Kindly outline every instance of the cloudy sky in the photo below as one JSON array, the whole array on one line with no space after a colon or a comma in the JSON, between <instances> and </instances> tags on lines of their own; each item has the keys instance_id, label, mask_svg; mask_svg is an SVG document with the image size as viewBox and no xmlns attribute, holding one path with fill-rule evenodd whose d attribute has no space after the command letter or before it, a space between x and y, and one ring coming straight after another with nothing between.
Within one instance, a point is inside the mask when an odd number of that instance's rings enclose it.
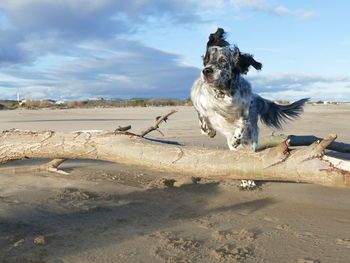
<instances>
[{"instance_id":1,"label":"cloudy sky","mask_svg":"<svg viewBox=\"0 0 350 263\"><path fill-rule=\"evenodd\" d=\"M350 49L349 18L350 2L346 0L325 0L141 0L0 0L0 99L15 99L18 92L26 99L85 99L91 97L129 98L134 97L161 97L188 98L192 83L199 75L208 35L220 27L226 29L229 42L238 45L241 51L254 54L255 59L263 63L263 69L258 72L252 69L247 76L256 92L270 99L293 100L304 97L310 97L314 100L341 101L350 101Z\"/></svg>"}]
</instances>

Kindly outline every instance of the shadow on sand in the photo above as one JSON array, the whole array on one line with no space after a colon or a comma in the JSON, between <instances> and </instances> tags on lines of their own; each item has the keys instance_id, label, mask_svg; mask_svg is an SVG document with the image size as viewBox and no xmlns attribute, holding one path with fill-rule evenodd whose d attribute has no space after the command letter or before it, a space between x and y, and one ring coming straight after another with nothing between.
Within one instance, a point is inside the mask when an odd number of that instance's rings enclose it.
<instances>
[{"instance_id":1,"label":"shadow on sand","mask_svg":"<svg viewBox=\"0 0 350 263\"><path fill-rule=\"evenodd\" d=\"M187 185L177 188L153 189L135 191L124 194L103 194L95 192L81 192L77 195L77 189L65 189L65 192L60 193L60 198L49 199L36 207L32 207L20 215L0 221L0 262L40 262L49 259L58 259L65 255L73 255L79 252L122 242L140 236L148 235L175 225L187 220L194 220L215 214L243 210L252 213L275 203L273 198L260 198L242 202L235 200L220 207L211 205L211 199L219 194L218 183L208 183L207 184ZM39 235L44 235L47 243L41 246L35 245L32 240ZM12 244L19 240L24 240L20 246L14 248ZM37 214L34 217L31 210L36 210Z\"/></svg>"}]
</instances>

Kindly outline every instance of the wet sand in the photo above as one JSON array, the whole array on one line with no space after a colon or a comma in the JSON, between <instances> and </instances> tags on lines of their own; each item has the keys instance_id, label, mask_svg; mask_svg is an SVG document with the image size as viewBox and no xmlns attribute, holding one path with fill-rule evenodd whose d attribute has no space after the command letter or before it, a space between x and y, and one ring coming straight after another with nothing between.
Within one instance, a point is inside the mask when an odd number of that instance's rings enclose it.
<instances>
[{"instance_id":1,"label":"wet sand","mask_svg":"<svg viewBox=\"0 0 350 263\"><path fill-rule=\"evenodd\" d=\"M263 182L257 191L239 191L237 180L202 180L196 183L180 175L159 173L107 162L86 160L69 160L60 167L71 174L65 175L30 171L29 167L47 160L23 160L0 166L0 262L180 262L349 262L350 250L350 189L339 189L310 184L269 182ZM111 130L121 126L132 125L132 131L138 133L153 123L155 117L164 114L173 108L144 108L0 111L1 130L11 129L71 131L96 129ZM333 133L338 133L338 141L350 143L350 105L326 105L314 106L308 105L301 118L284 125L284 129L275 133L324 136ZM179 112L171 116L169 121L160 127L165 137L154 131L150 137L177 141L188 145L201 145L214 148L226 148L225 140L221 135L211 139L200 134L196 113L192 107L177 107ZM262 136L271 134L272 130L260 125ZM349 154L334 154L349 160ZM175 187L169 187L170 180L176 180Z\"/></svg>"}]
</instances>

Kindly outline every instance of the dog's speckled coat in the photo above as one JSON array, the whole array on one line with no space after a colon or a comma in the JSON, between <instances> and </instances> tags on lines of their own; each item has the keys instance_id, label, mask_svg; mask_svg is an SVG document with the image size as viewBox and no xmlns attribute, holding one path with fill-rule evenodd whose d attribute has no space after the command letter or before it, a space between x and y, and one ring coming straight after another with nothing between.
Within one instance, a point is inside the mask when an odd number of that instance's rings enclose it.
<instances>
[{"instance_id":1,"label":"dog's speckled coat","mask_svg":"<svg viewBox=\"0 0 350 263\"><path fill-rule=\"evenodd\" d=\"M250 84L241 75L247 73L250 65L259 70L262 66L260 62L255 61L252 55L241 53L236 45L232 50L224 37L225 33L223 29L219 28L216 33L210 35L204 60L204 67L199 78L194 82L191 93L191 98L194 106L198 113L202 133L211 137L215 136L217 131L223 134L227 139L228 147L232 150L243 148L255 150L258 142L258 126L257 124L259 116L263 123L269 126L280 128L282 122L287 119L291 119L299 115L302 111L303 106L308 99L303 99L288 105L278 105L271 101L267 100L252 92Z\"/></svg>"}]
</instances>

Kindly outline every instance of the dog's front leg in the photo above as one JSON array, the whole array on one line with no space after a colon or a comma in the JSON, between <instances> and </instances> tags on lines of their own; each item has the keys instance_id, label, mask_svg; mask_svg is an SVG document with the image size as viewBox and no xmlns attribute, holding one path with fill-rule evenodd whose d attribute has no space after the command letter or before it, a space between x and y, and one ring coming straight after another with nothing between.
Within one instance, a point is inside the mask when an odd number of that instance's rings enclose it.
<instances>
[{"instance_id":1,"label":"dog's front leg","mask_svg":"<svg viewBox=\"0 0 350 263\"><path fill-rule=\"evenodd\" d=\"M206 135L212 138L215 137L216 133L215 128L214 130L208 118L203 116L202 115L198 113L199 120L199 124L200 124L202 134Z\"/></svg>"}]
</instances>

